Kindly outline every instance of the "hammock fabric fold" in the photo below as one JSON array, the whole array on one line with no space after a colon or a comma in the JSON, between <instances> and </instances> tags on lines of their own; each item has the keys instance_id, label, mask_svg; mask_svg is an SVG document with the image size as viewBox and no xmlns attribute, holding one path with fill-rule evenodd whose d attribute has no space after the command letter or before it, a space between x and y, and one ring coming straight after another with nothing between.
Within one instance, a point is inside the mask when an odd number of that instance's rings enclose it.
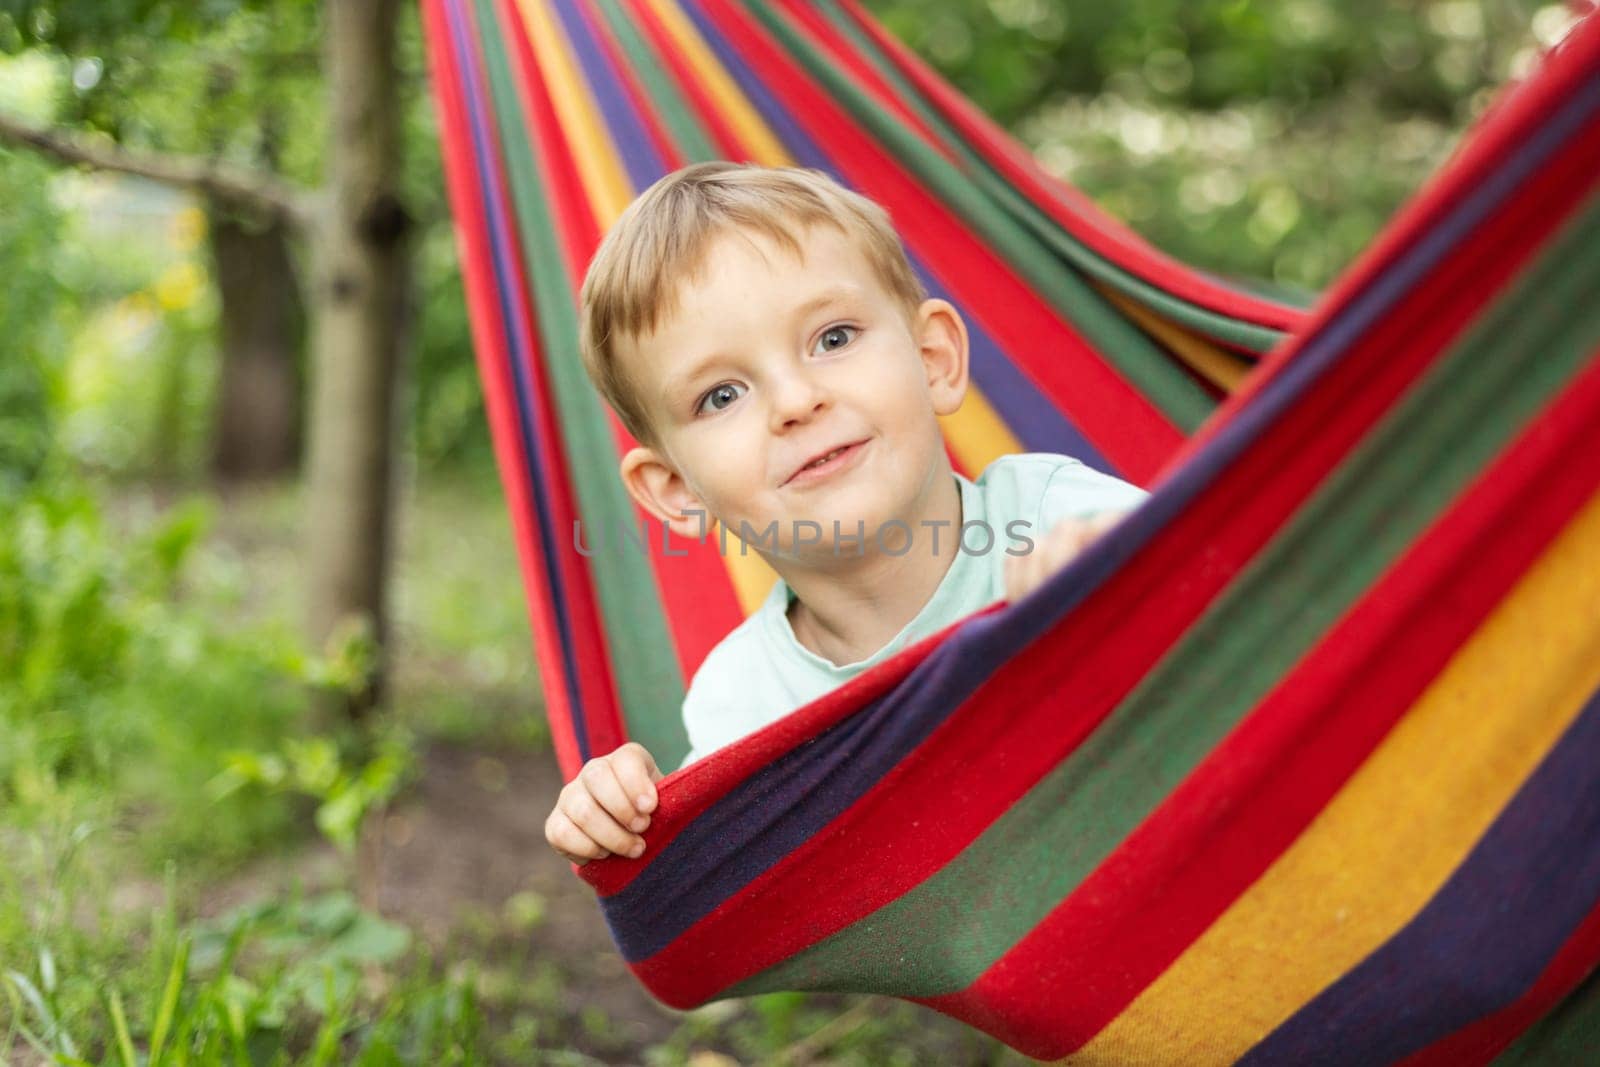
<instances>
[{"instance_id":1,"label":"hammock fabric fold","mask_svg":"<svg viewBox=\"0 0 1600 1067\"><path fill-rule=\"evenodd\" d=\"M944 427L952 461L969 474L1009 451L1062 451L1154 490L1146 505L1028 599L965 620L761 732L666 779L644 859L585 866L628 965L655 995L676 1006L779 989L875 991L928 1003L1035 1056L1087 1063L1580 1062L1600 1041L1600 299L1600 19L1583 20L1528 81L1505 93L1451 160L1311 313L1247 291L1167 259L1048 173L850 0L422 0L445 158L485 399L514 525L557 753L567 774L631 737L672 767L687 749L678 715L686 677L771 586L772 572L737 543L663 541L622 492L615 462L632 443L587 384L577 357L575 293L599 236L638 191L680 164L719 157L818 167L887 206L926 285L964 310L972 333L973 397Z\"/></svg>"}]
</instances>

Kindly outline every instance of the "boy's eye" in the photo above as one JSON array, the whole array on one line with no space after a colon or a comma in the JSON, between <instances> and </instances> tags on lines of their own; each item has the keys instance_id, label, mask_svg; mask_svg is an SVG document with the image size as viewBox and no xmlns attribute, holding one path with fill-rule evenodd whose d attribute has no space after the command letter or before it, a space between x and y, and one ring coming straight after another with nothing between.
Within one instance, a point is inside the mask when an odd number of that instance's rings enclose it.
<instances>
[{"instance_id":1,"label":"boy's eye","mask_svg":"<svg viewBox=\"0 0 1600 1067\"><path fill-rule=\"evenodd\" d=\"M840 325L828 328L818 339L818 348L823 351L833 351L843 347L851 340L853 336L859 333L859 329L852 326Z\"/></svg>"},{"instance_id":2,"label":"boy's eye","mask_svg":"<svg viewBox=\"0 0 1600 1067\"><path fill-rule=\"evenodd\" d=\"M721 410L743 395L745 387L736 383L723 383L713 388L704 394L696 408L697 413L709 410Z\"/></svg>"}]
</instances>

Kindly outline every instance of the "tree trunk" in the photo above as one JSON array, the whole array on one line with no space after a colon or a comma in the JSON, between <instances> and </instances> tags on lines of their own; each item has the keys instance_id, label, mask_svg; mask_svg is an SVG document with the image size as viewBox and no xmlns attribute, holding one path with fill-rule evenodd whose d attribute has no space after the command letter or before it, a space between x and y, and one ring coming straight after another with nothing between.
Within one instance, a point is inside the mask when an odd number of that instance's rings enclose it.
<instances>
[{"instance_id":1,"label":"tree trunk","mask_svg":"<svg viewBox=\"0 0 1600 1067\"><path fill-rule=\"evenodd\" d=\"M221 368L212 441L211 468L214 479L223 483L284 477L297 471L301 453L302 412L299 358L305 330L304 308L291 254L289 228L282 218L254 224L213 203L208 211L210 244L221 304L220 315Z\"/></svg>"},{"instance_id":2,"label":"tree trunk","mask_svg":"<svg viewBox=\"0 0 1600 1067\"><path fill-rule=\"evenodd\" d=\"M312 400L306 493L308 633L314 648L326 651L352 633L366 633L377 653L349 692L328 701L358 720L382 698L387 617L384 593L389 562L396 405L408 300L407 237L411 223L399 197L401 111L395 68L395 26L400 0L328 0L325 6L325 62L330 124L327 197L317 233L316 321L312 353Z\"/></svg>"}]
</instances>

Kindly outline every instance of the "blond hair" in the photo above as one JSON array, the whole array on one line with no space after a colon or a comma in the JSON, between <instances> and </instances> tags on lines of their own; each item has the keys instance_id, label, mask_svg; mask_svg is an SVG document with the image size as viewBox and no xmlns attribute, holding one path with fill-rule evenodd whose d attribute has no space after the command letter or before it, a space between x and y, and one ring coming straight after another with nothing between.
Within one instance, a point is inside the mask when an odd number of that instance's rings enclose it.
<instances>
[{"instance_id":1,"label":"blond hair","mask_svg":"<svg viewBox=\"0 0 1600 1067\"><path fill-rule=\"evenodd\" d=\"M681 284L697 274L714 239L732 230L756 231L797 257L802 254L797 230L824 223L856 241L879 282L912 318L926 294L883 207L841 186L819 170L769 167L718 161L690 165L659 179L625 210L599 246L589 266L580 294L580 349L584 366L594 384L635 439L648 443L653 440L649 414L617 362L616 339L646 337L676 310Z\"/></svg>"}]
</instances>

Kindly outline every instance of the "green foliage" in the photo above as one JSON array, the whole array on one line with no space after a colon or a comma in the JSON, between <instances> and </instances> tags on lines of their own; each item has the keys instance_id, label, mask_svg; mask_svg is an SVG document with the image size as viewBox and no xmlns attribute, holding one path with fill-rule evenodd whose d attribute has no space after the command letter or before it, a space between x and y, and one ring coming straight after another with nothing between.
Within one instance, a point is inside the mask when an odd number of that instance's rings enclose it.
<instances>
[{"instance_id":1,"label":"green foliage","mask_svg":"<svg viewBox=\"0 0 1600 1067\"><path fill-rule=\"evenodd\" d=\"M51 413L57 402L61 378L60 358L69 291L57 274L43 266L53 259L61 237L62 221L47 192L49 171L40 161L0 148L0 202L7 206L0 214L0 277L6 277L5 292L0 295L0 337L6 338L6 358L0 361L0 503L38 476L48 458L55 429Z\"/></svg>"},{"instance_id":2,"label":"green foliage","mask_svg":"<svg viewBox=\"0 0 1600 1067\"><path fill-rule=\"evenodd\" d=\"M52 66L51 110L42 116L91 135L111 137L129 151L177 152L218 157L242 168L271 170L310 186L320 178L325 139L323 88L319 76L320 7L293 0L182 5L136 0L110 4L0 0L0 12L11 11L11 47ZM216 300L208 284L181 310L130 298L151 290L173 259L149 238L97 243L91 231L74 234L89 256L75 256L69 241L55 255L74 292L82 295L75 357L90 364L75 379L87 382L87 395L74 394L69 435L78 455L109 471L196 471L206 436L215 369ZM413 455L421 469L488 469L493 461L471 347L452 233L440 196L443 184L432 103L426 92L419 19L408 9L399 39L407 151L402 186L419 224L413 244L419 309L407 395ZM16 256L15 270L34 277L48 259L35 244ZM165 426L174 400L180 405L176 457L167 454ZM16 33L16 26L38 22L49 32ZM141 358L115 361L113 352L139 352ZM0 13L0 50L6 46L5 14ZM119 398L115 415L105 409L108 394ZM12 258L0 245L0 268Z\"/></svg>"},{"instance_id":3,"label":"green foliage","mask_svg":"<svg viewBox=\"0 0 1600 1067\"><path fill-rule=\"evenodd\" d=\"M359 635L327 661L308 656L272 622L295 614L292 490L231 499L228 511L200 499L157 511L127 493L97 504L93 490L54 471L31 487L15 519L37 532L0 538L16 559L44 561L24 583L14 561L0 576L5 616L31 635L4 647L26 649L42 629L40 603L85 601L104 647L62 643L36 697L20 703L13 661L0 657L0 684L18 713L0 720L0 746L21 769L0 788L0 1054L29 1063L35 1039L59 1059L62 1038L89 1061L120 1063L125 1039L135 1058L171 1063L181 1047L195 1063L235 1063L239 1047L256 1063L480 1063L518 1045L494 1033L479 998L484 982L476 948L438 963L400 927L356 909L348 896L278 894L262 884L298 861L271 855L319 820L329 838L355 840L361 817L386 802L403 780L417 743L404 731L382 735L367 756L346 740L305 736L300 690L310 680L336 685L364 655ZM417 651L407 665L442 672L470 651L483 658L444 684L397 686L407 721L429 730L438 692L454 692L463 737L499 737L500 717L530 724L524 608L511 597L487 612L481 602L513 564L501 501L483 488L459 483L419 505L420 536L403 538L409 559L397 621ZM512 929L521 945L545 921L546 899L528 890L510 900L485 937ZM558 985L526 961L502 974L506 988L535 989L546 1017L564 1011ZM251 886L253 902L211 919L181 918L219 898L239 899L237 888L215 888L220 873L227 887ZM546 1023L543 1042L522 1063L582 1031ZM166 908L153 904L161 886L145 873L167 864ZM225 541L231 536L258 549L241 557ZM265 861L238 874L230 870L253 856ZM71 756L45 753L41 737ZM221 788L241 770L239 788Z\"/></svg>"},{"instance_id":4,"label":"green foliage","mask_svg":"<svg viewBox=\"0 0 1600 1067\"><path fill-rule=\"evenodd\" d=\"M1108 92L1188 109L1215 109L1243 101L1277 100L1295 107L1340 98L1352 91L1374 94L1384 112L1456 120L1469 115L1474 91L1505 80L1511 58L1527 41L1527 27L1541 0L1423 2L1382 0L1132 0L1122 4L1029 0L868 0L867 6L910 46L928 57L982 107L1007 124L1056 99Z\"/></svg>"},{"instance_id":5,"label":"green foliage","mask_svg":"<svg viewBox=\"0 0 1600 1067\"><path fill-rule=\"evenodd\" d=\"M0 48L10 51L23 47L49 44L70 49L136 35L185 41L243 8L262 6L254 0L202 0L193 3L176 0L0 0Z\"/></svg>"},{"instance_id":6,"label":"green foliage","mask_svg":"<svg viewBox=\"0 0 1600 1067\"><path fill-rule=\"evenodd\" d=\"M418 308L414 358L410 373L407 419L419 469L492 471L493 455L476 368L453 231L442 196L444 183L435 110L422 77L425 66L420 21L407 15L397 42L403 79L406 157L403 192L419 223L412 241Z\"/></svg>"},{"instance_id":7,"label":"green foliage","mask_svg":"<svg viewBox=\"0 0 1600 1067\"><path fill-rule=\"evenodd\" d=\"M40 947L28 972L9 968L0 977L11 1020L4 1047L19 1040L55 1063L91 1063L90 1057L125 1065L274 1063L291 1064L480 1063L482 1017L469 979L435 975L426 956L413 956L410 932L359 908L350 894L336 892L240 907L217 919L179 928L170 909L150 933L151 983L120 976L64 972L51 948ZM394 970L397 981L378 998L368 979L379 969Z\"/></svg>"},{"instance_id":8,"label":"green foliage","mask_svg":"<svg viewBox=\"0 0 1600 1067\"><path fill-rule=\"evenodd\" d=\"M475 361L472 357L470 332L452 231L444 221L427 227L418 234L415 259L420 300L409 422L419 467L429 470L491 470L493 462L492 448ZM426 158L417 165L437 167L436 142L418 139L413 142Z\"/></svg>"},{"instance_id":9,"label":"green foliage","mask_svg":"<svg viewBox=\"0 0 1600 1067\"><path fill-rule=\"evenodd\" d=\"M1396 124L1359 102L1302 116L1271 104L1243 105L1212 114L1170 110L1102 96L1091 101L1070 101L1044 111L1021 127L1044 162L1176 259L1235 278L1266 280L1303 293L1321 288L1372 241L1398 203L1402 203L1445 157L1456 131L1419 118Z\"/></svg>"},{"instance_id":10,"label":"green foliage","mask_svg":"<svg viewBox=\"0 0 1600 1067\"><path fill-rule=\"evenodd\" d=\"M335 741L325 737L287 739L279 752L234 752L227 754L224 769L211 783L212 795L222 799L248 786L307 796L317 801L315 822L326 837L347 854L353 850L366 816L388 803L414 768L410 738L398 731L385 735L378 744L378 753L359 768L349 765Z\"/></svg>"},{"instance_id":11,"label":"green foliage","mask_svg":"<svg viewBox=\"0 0 1600 1067\"><path fill-rule=\"evenodd\" d=\"M60 474L37 482L0 511L0 805L19 819L72 808L74 796L113 788L125 811L142 811L159 856L201 852L222 863L286 832L293 810L286 802L233 802L226 818L219 819L203 784L218 771L218 749L282 735L302 706L292 671L298 643L280 629L259 628L232 632L216 627L206 590L191 588L184 580L186 565L207 528L210 513L199 501L182 505L131 538L113 532L87 488Z\"/></svg>"}]
</instances>

